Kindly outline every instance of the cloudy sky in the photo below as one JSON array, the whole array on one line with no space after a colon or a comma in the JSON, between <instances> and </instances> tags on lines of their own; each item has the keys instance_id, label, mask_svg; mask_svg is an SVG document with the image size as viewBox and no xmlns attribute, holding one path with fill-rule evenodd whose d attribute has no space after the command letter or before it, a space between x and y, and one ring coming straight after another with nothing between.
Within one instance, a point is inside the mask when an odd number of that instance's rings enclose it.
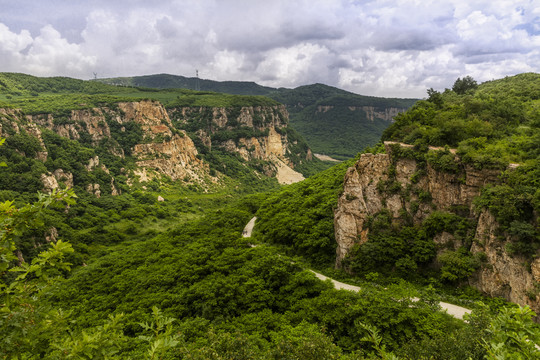
<instances>
[{"instance_id":1,"label":"cloudy sky","mask_svg":"<svg viewBox=\"0 0 540 360\"><path fill-rule=\"evenodd\" d=\"M425 97L427 88L443 89L452 85L456 78L471 75L479 82L525 72L540 72L540 0L269 0L32 0L0 0L0 72L22 72L40 76L67 76L84 79L92 78L95 71L101 77L144 75L160 73L194 76L197 68L201 78L217 80L245 80L275 87L292 87L319 82L365 95L397 97Z\"/></svg>"}]
</instances>

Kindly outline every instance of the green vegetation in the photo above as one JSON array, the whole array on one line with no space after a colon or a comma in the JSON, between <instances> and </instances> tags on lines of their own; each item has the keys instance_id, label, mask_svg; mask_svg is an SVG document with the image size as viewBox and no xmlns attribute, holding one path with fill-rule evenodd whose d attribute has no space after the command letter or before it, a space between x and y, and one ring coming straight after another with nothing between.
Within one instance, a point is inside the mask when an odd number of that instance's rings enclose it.
<instances>
[{"instance_id":1,"label":"green vegetation","mask_svg":"<svg viewBox=\"0 0 540 360\"><path fill-rule=\"evenodd\" d=\"M222 81L222 82L196 78L194 77L190 78L182 76L163 74L140 76L119 78L99 79L96 81L108 84L115 85L165 89L186 89L202 91L207 91L239 95L267 95L275 89L267 87L261 86L253 82L231 81Z\"/></svg>"},{"instance_id":2,"label":"green vegetation","mask_svg":"<svg viewBox=\"0 0 540 360\"><path fill-rule=\"evenodd\" d=\"M5 357L48 357L133 358L205 359L209 358L282 359L285 355L292 359L357 359L385 357L416 358L419 353L444 355L445 359L482 358L490 353L537 356L538 352L530 342L538 341L538 327L531 323L532 312L527 309L506 310L497 317L492 317L484 307L475 311L466 324L436 311L431 302L402 299L403 289L395 286L385 290L364 282L362 294L335 290L270 247L262 246L252 248L240 235L241 229L260 204L261 196L251 196L197 220L150 238L101 253L91 258L88 266L77 268L69 279L62 280L61 275L70 268L64 257L72 251L69 245L59 241L37 257L31 265L9 266L12 270L23 274L0 287L3 310L1 317L1 355ZM7 207L1 211L3 223L29 225L22 218L31 219L55 198L42 198L39 203L15 213ZM2 239L15 248L9 236Z\"/></svg>"},{"instance_id":3,"label":"green vegetation","mask_svg":"<svg viewBox=\"0 0 540 360\"><path fill-rule=\"evenodd\" d=\"M412 99L400 99L382 98L359 95L321 84L315 84L291 89L281 89L267 96L287 105L290 115L290 125L305 138L315 153L325 154L341 160L348 159L354 156L365 147L375 145L386 127L390 125L390 121L382 118L391 107L403 111L410 107L416 100ZM373 119L369 119L365 107L374 109Z\"/></svg>"},{"instance_id":4,"label":"green vegetation","mask_svg":"<svg viewBox=\"0 0 540 360\"><path fill-rule=\"evenodd\" d=\"M540 152L540 74L527 73L499 80L487 82L475 87L475 80L466 78L456 81L458 93L447 89L442 93L431 91L430 97L424 101L420 101L407 112L398 116L395 123L384 132L383 140L401 141L410 144L414 144L416 149L425 149L426 145L456 147L461 164L479 169L507 169L503 173L501 184L492 184L483 189L482 194L475 202L478 207L489 209L501 226L501 235L508 234L512 240L509 250L512 254L517 253L533 258L540 247L540 233L536 224L537 215L540 211L540 168L539 164ZM452 172L458 172L457 165L447 151L428 155L426 160L437 169ZM509 168L510 163L516 164Z\"/></svg>"},{"instance_id":5,"label":"green vegetation","mask_svg":"<svg viewBox=\"0 0 540 360\"><path fill-rule=\"evenodd\" d=\"M184 89L168 89L160 90L149 88L116 86L104 84L96 81L86 81L62 77L40 78L24 74L6 73L0 73L0 108L18 108L29 114L42 114L46 113L63 115L74 109L89 109L99 106L114 106L114 103L147 99L159 101L167 107L188 106L221 107L250 106L269 106L278 104L273 100L260 96L243 96L204 91L195 91Z\"/></svg>"},{"instance_id":6,"label":"green vegetation","mask_svg":"<svg viewBox=\"0 0 540 360\"><path fill-rule=\"evenodd\" d=\"M369 219L369 242L355 248L345 265L357 274L352 280L360 286L360 293L334 289L329 282L321 282L306 267L315 267L331 273L335 255L333 214L346 170L355 160L345 161L304 181L278 189L275 179L260 178L270 165L262 161L246 161L221 149L207 149L200 138L193 136L202 157L209 163L211 174L226 174L221 184L205 189L194 183L186 185L165 178L129 185L126 173L135 167L129 150L144 137L140 126L117 126L107 118L112 135L97 143L82 135L79 141L69 140L45 129L42 134L44 148L22 121L16 132L11 114L1 115L2 131L8 136L0 150L0 181L0 358L205 359L538 359L540 331L531 310L492 301L493 307L468 302L473 311L465 323L438 311L439 292L447 283L453 288L485 262L486 254L472 255L468 250L474 240L474 222L467 209L456 207L433 212L419 224L404 210L398 220L384 210ZM458 177L465 167L506 169L509 160L520 164L517 168L505 171L500 184L486 187L474 206L490 209L501 225L499 236L511 236L506 252L532 257L540 247L537 224L540 198L538 190L538 115L537 76L527 75L474 86L474 81L457 82L460 91L430 92L430 98L417 104L385 132L385 140L410 141L415 147L392 147L392 159L413 158L419 164L409 187L401 187L395 178L395 167L390 167L389 180L377 183L379 193L418 197L411 207L431 206L431 194L418 186L429 167ZM45 94L32 84L36 78L2 74L3 94L29 104L25 111L39 113L39 98L47 99L58 123L70 121L65 111L76 104L79 81L46 80L59 94ZM108 96L131 96L139 91L169 98L171 106L181 106L184 97L209 96L205 101L232 102L229 115L239 111L239 103L261 100L172 90L162 91L117 87L118 92L90 94L85 106ZM42 188L41 174L59 169L73 174L73 189L36 196ZM255 130L239 127L210 134L216 142L258 135ZM293 145L290 156L300 163L308 149L294 130L282 128ZM205 110L186 123L173 119L175 127L188 130L190 136L208 124ZM259 218L252 239L241 238L242 228L255 215ZM453 293L464 302L479 296L466 287ZM432 239L441 233L451 234L455 243L439 246ZM471 117L456 115L467 101L476 102ZM87 192L87 184L98 184L103 193L99 198ZM97 155L105 168L88 169L85 165ZM497 107L496 101L507 102L508 113ZM124 150L125 157L111 155L111 150ZM350 275L334 271L334 275L351 280ZM120 194L111 197L113 182ZM380 144L365 152L381 152ZM17 81L31 89L28 96ZM459 159L448 148L457 146ZM443 146L438 150L428 150L428 145ZM69 179L59 178L61 189ZM36 158L47 151L45 162Z\"/></svg>"},{"instance_id":7,"label":"green vegetation","mask_svg":"<svg viewBox=\"0 0 540 360\"><path fill-rule=\"evenodd\" d=\"M255 238L263 242L285 246L291 254L300 255L317 267L329 267L334 263L336 244L333 225L334 217L333 210L337 205L338 196L341 190L344 176L348 167L353 165L354 161L349 160L313 176L299 183L290 185L271 195L262 205L257 214L258 220L255 230Z\"/></svg>"}]
</instances>

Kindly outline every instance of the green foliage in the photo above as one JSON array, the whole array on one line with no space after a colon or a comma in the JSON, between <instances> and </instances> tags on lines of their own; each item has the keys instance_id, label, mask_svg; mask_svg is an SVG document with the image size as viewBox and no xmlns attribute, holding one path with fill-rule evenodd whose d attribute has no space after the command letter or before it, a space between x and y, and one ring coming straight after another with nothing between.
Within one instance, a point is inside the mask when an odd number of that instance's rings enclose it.
<instances>
[{"instance_id":1,"label":"green foliage","mask_svg":"<svg viewBox=\"0 0 540 360\"><path fill-rule=\"evenodd\" d=\"M368 334L359 340L371 343L380 359L387 360L399 360L394 354L386 352L386 347L382 342L382 338L379 334L377 329L375 327L359 322L358 325L364 329Z\"/></svg>"},{"instance_id":2,"label":"green foliage","mask_svg":"<svg viewBox=\"0 0 540 360\"><path fill-rule=\"evenodd\" d=\"M110 315L107 321L102 325L90 328L84 329L79 332L67 331L67 334L62 334L64 337L52 339L50 358L77 359L119 359L123 358L119 354L126 345L127 339L123 332L123 326L122 322L123 314L116 315Z\"/></svg>"},{"instance_id":3,"label":"green foliage","mask_svg":"<svg viewBox=\"0 0 540 360\"><path fill-rule=\"evenodd\" d=\"M453 154L447 149L443 151L429 151L426 156L427 163L431 165L435 170L443 172L452 173L458 173L460 169L459 167L459 163L454 154Z\"/></svg>"},{"instance_id":4,"label":"green foliage","mask_svg":"<svg viewBox=\"0 0 540 360\"><path fill-rule=\"evenodd\" d=\"M334 261L336 243L334 238L333 219L333 210L337 204L337 199L342 183L345 172L353 162L349 161L335 166L301 182L287 186L280 191L270 196L263 204L257 214L258 219L254 236L264 242L285 245L295 254L301 254L315 264L320 265L329 265Z\"/></svg>"},{"instance_id":5,"label":"green foliage","mask_svg":"<svg viewBox=\"0 0 540 360\"><path fill-rule=\"evenodd\" d=\"M422 273L417 270L427 266L435 257L435 245L431 237L427 236L425 229L419 227L407 226L398 228L390 223L390 218L382 214L374 217L369 235L369 240L365 243L352 249L344 264L357 274L365 274L373 272L379 272L388 275L396 274L400 277L414 279Z\"/></svg>"},{"instance_id":6,"label":"green foliage","mask_svg":"<svg viewBox=\"0 0 540 360\"><path fill-rule=\"evenodd\" d=\"M486 351L482 345L490 336L487 330L492 316L489 307L480 303L471 313L466 315L466 325L444 333L437 333L430 337L426 337L412 340L396 351L397 356L408 359L437 360L454 360L473 359L478 360L485 359Z\"/></svg>"},{"instance_id":7,"label":"green foliage","mask_svg":"<svg viewBox=\"0 0 540 360\"><path fill-rule=\"evenodd\" d=\"M162 314L161 310L154 306L152 309L153 321L150 323L140 323L141 327L148 332L150 332L150 335L140 335L139 338L149 343L150 347L147 354L148 359L161 359L167 350L176 347L179 343L179 335L173 333L172 323L176 320L173 318L167 317Z\"/></svg>"},{"instance_id":8,"label":"green foliage","mask_svg":"<svg viewBox=\"0 0 540 360\"><path fill-rule=\"evenodd\" d=\"M470 245L470 230L472 225L469 220L453 213L448 212L434 211L420 225L406 225L407 218L396 221L388 210L384 210L369 219L368 242L353 248L344 262L344 266L348 267L357 274L367 276L374 271L387 275L416 280L434 275L430 265L435 258L437 248L433 240L436 235L445 232L452 234L455 240ZM438 259L443 265L439 276L446 281L455 282L468 276L479 266L479 262L466 251L460 250L458 252L448 251L440 255Z\"/></svg>"},{"instance_id":9,"label":"green foliage","mask_svg":"<svg viewBox=\"0 0 540 360\"><path fill-rule=\"evenodd\" d=\"M470 76L465 76L463 79L459 78L456 80L452 88L452 91L456 92L457 94L462 95L466 94L468 92L472 92L478 88L478 85L476 81Z\"/></svg>"},{"instance_id":10,"label":"green foliage","mask_svg":"<svg viewBox=\"0 0 540 360\"><path fill-rule=\"evenodd\" d=\"M441 274L441 279L444 281L455 282L467 279L474 271L478 269L480 265L478 260L474 258L471 254L461 247L458 251L452 251L448 250L442 253L438 257L438 261L442 263Z\"/></svg>"},{"instance_id":11,"label":"green foliage","mask_svg":"<svg viewBox=\"0 0 540 360\"><path fill-rule=\"evenodd\" d=\"M46 172L46 168L42 162L30 156L35 156L37 152L43 150L37 140L25 132L21 132L8 137L4 144L0 149L0 162L9 167L0 172L0 189L22 192L30 192L34 193L42 189L43 185L40 179L41 174Z\"/></svg>"},{"instance_id":12,"label":"green foliage","mask_svg":"<svg viewBox=\"0 0 540 360\"><path fill-rule=\"evenodd\" d=\"M156 75L140 76L124 78L97 79L97 81L113 85L132 86L148 88L157 88L161 89L178 88L196 90L209 91L223 93L241 95L266 95L274 89L262 86L252 82L228 81L221 82L204 79L195 78L195 77L190 78L182 76L165 74L158 74Z\"/></svg>"},{"instance_id":13,"label":"green foliage","mask_svg":"<svg viewBox=\"0 0 540 360\"><path fill-rule=\"evenodd\" d=\"M97 81L85 81L63 77L41 78L23 74L0 73L0 94L10 94L11 98L6 98L5 103L0 101L0 107L9 107L21 109L28 114L42 114L47 113L60 115L56 121L67 121L65 116L70 110L81 109L90 109L100 106L110 106L123 101L136 101L144 99L158 100L167 106L195 106L218 107L255 106L272 106L277 105L276 101L262 96L250 96L223 94L206 91L195 91L183 89L170 89L158 90L149 88L116 86L110 85Z\"/></svg>"},{"instance_id":14,"label":"green foliage","mask_svg":"<svg viewBox=\"0 0 540 360\"><path fill-rule=\"evenodd\" d=\"M29 264L23 261L17 265L13 265L17 258L13 253L17 250L16 241L23 231L39 222L38 216L46 207L63 202L72 204L73 193L69 191L55 192L48 196L41 195L37 202L16 209L10 201L0 204L0 356L7 358L27 358L42 353L46 345L62 328L65 316L62 312L54 309L49 303L41 301L42 297L50 288L52 284L59 281L65 271L69 270L71 264L65 261L65 257L74 250L71 245L60 240L50 244L50 248L40 254ZM9 273L21 273L14 279Z\"/></svg>"},{"instance_id":15,"label":"green foliage","mask_svg":"<svg viewBox=\"0 0 540 360\"><path fill-rule=\"evenodd\" d=\"M540 358L540 350L537 346L540 342L540 331L537 324L534 323L532 319L536 314L527 306L525 307L507 308L503 309L499 315L491 321L488 331L490 335L489 340L483 342L487 352L486 359L492 359L496 360L503 359L516 359L520 360Z\"/></svg>"},{"instance_id":16,"label":"green foliage","mask_svg":"<svg viewBox=\"0 0 540 360\"><path fill-rule=\"evenodd\" d=\"M337 159L347 159L353 157L366 146L372 146L378 142L383 130L391 123L376 116L373 122L369 119L363 107L373 107L375 112L384 113L387 108L397 108L405 110L417 100L411 99L391 99L363 96L355 94L321 84L304 86L291 90L282 88L269 96L287 105L290 115L290 125L305 138L314 152L329 155Z\"/></svg>"},{"instance_id":17,"label":"green foliage","mask_svg":"<svg viewBox=\"0 0 540 360\"><path fill-rule=\"evenodd\" d=\"M340 348L332 342L331 338L323 333L321 331L317 325L302 321L298 326L285 326L280 332L272 333L272 340L275 347L270 358L277 359L298 360L341 359L342 352Z\"/></svg>"}]
</instances>

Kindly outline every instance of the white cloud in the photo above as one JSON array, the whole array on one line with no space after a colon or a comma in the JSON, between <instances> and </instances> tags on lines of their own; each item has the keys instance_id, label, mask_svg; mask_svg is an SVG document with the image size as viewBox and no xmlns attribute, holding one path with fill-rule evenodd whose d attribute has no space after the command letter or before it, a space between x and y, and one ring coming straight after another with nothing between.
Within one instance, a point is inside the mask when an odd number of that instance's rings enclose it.
<instances>
[{"instance_id":1,"label":"white cloud","mask_svg":"<svg viewBox=\"0 0 540 360\"><path fill-rule=\"evenodd\" d=\"M82 53L79 45L70 43L62 37L60 33L51 26L48 25L41 29L40 35L35 38L25 58L25 66L28 71L32 73L37 73L49 76L61 73L68 76L78 76L82 73L90 73L96 61L96 57L92 56L87 56Z\"/></svg>"}]
</instances>

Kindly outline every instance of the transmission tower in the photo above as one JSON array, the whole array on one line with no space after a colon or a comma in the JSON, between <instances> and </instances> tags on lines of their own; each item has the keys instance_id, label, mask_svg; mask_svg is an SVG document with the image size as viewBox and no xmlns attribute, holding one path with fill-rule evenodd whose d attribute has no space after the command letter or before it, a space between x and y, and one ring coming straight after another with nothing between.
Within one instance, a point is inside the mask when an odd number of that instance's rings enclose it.
<instances>
[{"instance_id":1,"label":"transmission tower","mask_svg":"<svg viewBox=\"0 0 540 360\"><path fill-rule=\"evenodd\" d=\"M200 87L199 72L197 68L196 70L196 78L195 89L196 91L200 91Z\"/></svg>"},{"instance_id":2,"label":"transmission tower","mask_svg":"<svg viewBox=\"0 0 540 360\"><path fill-rule=\"evenodd\" d=\"M97 78L97 73L95 72L93 72L94 78L95 81Z\"/></svg>"}]
</instances>

